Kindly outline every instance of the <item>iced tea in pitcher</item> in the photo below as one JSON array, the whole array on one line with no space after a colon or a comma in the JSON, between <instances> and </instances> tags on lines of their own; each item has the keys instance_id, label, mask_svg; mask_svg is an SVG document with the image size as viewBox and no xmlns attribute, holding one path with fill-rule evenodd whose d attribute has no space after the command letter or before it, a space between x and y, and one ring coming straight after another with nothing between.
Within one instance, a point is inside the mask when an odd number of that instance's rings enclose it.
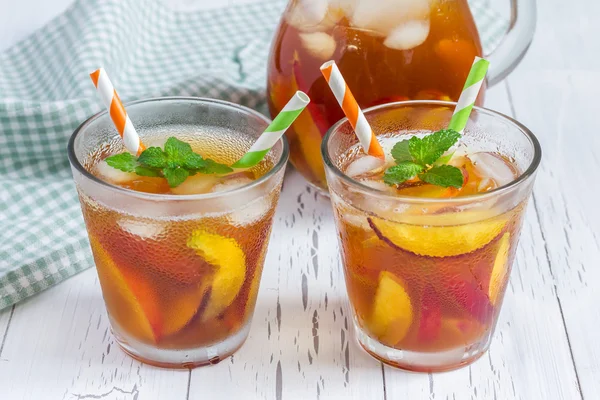
<instances>
[{"instance_id":1,"label":"iced tea in pitcher","mask_svg":"<svg viewBox=\"0 0 600 400\"><path fill-rule=\"evenodd\" d=\"M457 101L474 57L483 55L480 40L466 0L292 0L286 9L273 43L268 68L268 98L271 115L276 115L296 89L306 91L312 100L307 109L286 133L290 142L291 161L308 181L322 188L327 188L320 152L320 143L328 128L344 116L319 70L319 66L329 59L335 60L359 104L363 108L394 101L413 99ZM481 95L477 104L482 104Z\"/></svg>"},{"instance_id":2,"label":"iced tea in pitcher","mask_svg":"<svg viewBox=\"0 0 600 400\"><path fill-rule=\"evenodd\" d=\"M540 155L539 143L527 129L506 117L487 110L475 109L472 114L473 122L457 143L458 132L440 131L451 118L453 103L406 102L377 107L365 113L387 155L386 164L373 164L356 143L348 123L343 121L335 125L325 139L323 150L328 182L336 219L347 288L359 342L371 355L391 365L417 371L438 371L456 368L476 360L488 349L498 317L516 252L522 222ZM438 150L445 146L445 154Z\"/></svg>"},{"instance_id":3,"label":"iced tea in pitcher","mask_svg":"<svg viewBox=\"0 0 600 400\"><path fill-rule=\"evenodd\" d=\"M240 347L248 335L287 157L287 146L280 140L259 164L249 169L235 171L228 167L240 158L267 126L267 121L257 113L229 103L208 100L167 98L132 103L127 108L148 149L135 160L131 154L123 152L123 146L106 113L92 117L75 132L69 146L70 158L98 274L112 329L117 341L126 352L145 362L164 367L188 367L217 362L230 355ZM187 178L181 179L171 169L178 163L185 166Z\"/></svg>"}]
</instances>

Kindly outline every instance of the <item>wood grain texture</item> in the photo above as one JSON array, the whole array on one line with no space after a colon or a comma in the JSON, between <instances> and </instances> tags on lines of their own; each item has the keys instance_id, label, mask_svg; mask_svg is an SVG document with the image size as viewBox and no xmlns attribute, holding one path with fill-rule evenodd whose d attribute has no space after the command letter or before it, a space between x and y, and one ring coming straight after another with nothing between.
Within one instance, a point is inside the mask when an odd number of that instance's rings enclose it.
<instances>
[{"instance_id":1,"label":"wood grain texture","mask_svg":"<svg viewBox=\"0 0 600 400\"><path fill-rule=\"evenodd\" d=\"M0 362L0 398L9 400L16 399L61 399L70 400L91 398L118 399L185 398L189 372L164 370L144 365L130 358L119 349L111 335L95 270L90 269L60 285L16 306L6 338Z\"/></svg>"},{"instance_id":2,"label":"wood grain texture","mask_svg":"<svg viewBox=\"0 0 600 400\"><path fill-rule=\"evenodd\" d=\"M600 27L594 17L600 14L600 3L588 1L565 2L558 0L545 0L539 7L539 32L534 41L530 56L525 59L522 66L507 80L516 116L537 134L542 144L544 157L534 195L535 207L541 224L546 254L552 273L552 286L560 301L560 315L564 320L582 394L585 399L600 399L600 342L597 335L600 330L600 293L597 286L600 281L600 242L599 238L600 212L597 199L600 194L596 181L600 164L600 137L598 133L598 113L595 106L600 89L600 60L598 56ZM555 21L571 21L563 24Z\"/></svg>"},{"instance_id":3,"label":"wood grain texture","mask_svg":"<svg viewBox=\"0 0 600 400\"><path fill-rule=\"evenodd\" d=\"M193 370L189 398L199 398L208 391L217 399L231 399L244 393L244 399L383 399L383 379L380 363L367 356L358 346L354 340L342 272L340 267L336 233L329 199L316 194L296 171L290 171L286 179L275 220L254 320L248 341L232 360L223 362L214 367ZM223 384L223 378L227 376L227 383Z\"/></svg>"}]
</instances>

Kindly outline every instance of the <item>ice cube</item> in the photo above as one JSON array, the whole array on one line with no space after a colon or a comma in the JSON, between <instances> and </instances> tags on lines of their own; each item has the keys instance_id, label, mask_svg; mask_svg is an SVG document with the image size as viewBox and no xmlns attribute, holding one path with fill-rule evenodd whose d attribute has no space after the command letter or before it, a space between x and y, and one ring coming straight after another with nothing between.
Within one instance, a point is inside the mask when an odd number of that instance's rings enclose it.
<instances>
[{"instance_id":1,"label":"ice cube","mask_svg":"<svg viewBox=\"0 0 600 400\"><path fill-rule=\"evenodd\" d=\"M219 177L213 175L201 174L197 174L187 178L183 183L176 187L171 189L172 193L179 195L185 195L202 194L211 192L213 188L219 181Z\"/></svg>"},{"instance_id":2,"label":"ice cube","mask_svg":"<svg viewBox=\"0 0 600 400\"><path fill-rule=\"evenodd\" d=\"M302 33L299 35L303 45L310 55L321 60L326 60L331 58L335 51L336 47L335 39L329 34L322 32L314 32L312 33Z\"/></svg>"},{"instance_id":3,"label":"ice cube","mask_svg":"<svg viewBox=\"0 0 600 400\"><path fill-rule=\"evenodd\" d=\"M267 194L252 200L249 204L245 198L254 198L261 189L259 188L253 188L242 196L225 196L219 200L223 208L235 210L226 214L226 218L233 224L239 226L246 226L256 222L265 216L271 208L272 204L271 197ZM247 172L240 172L223 177L221 182L212 187L212 192L215 193L229 191L245 186L253 182Z\"/></svg>"},{"instance_id":4,"label":"ice cube","mask_svg":"<svg viewBox=\"0 0 600 400\"><path fill-rule=\"evenodd\" d=\"M321 23L325 19L328 9L328 0L297 0L295 3L286 15L287 21L291 26L303 31L311 31Z\"/></svg>"},{"instance_id":5,"label":"ice cube","mask_svg":"<svg viewBox=\"0 0 600 400\"><path fill-rule=\"evenodd\" d=\"M359 181L360 183L373 189L389 193L391 194L396 192L395 188L386 184L382 181L380 180L376 180L364 179Z\"/></svg>"},{"instance_id":6,"label":"ice cube","mask_svg":"<svg viewBox=\"0 0 600 400\"><path fill-rule=\"evenodd\" d=\"M364 229L365 231L369 231L370 227L367 219L366 214L362 214L356 209L350 207L347 202L334 192L330 192L330 194L332 201L335 205L338 217L348 224L356 227Z\"/></svg>"},{"instance_id":7,"label":"ice cube","mask_svg":"<svg viewBox=\"0 0 600 400\"><path fill-rule=\"evenodd\" d=\"M329 9L332 10L338 10L348 16L352 15L357 3L360 0L329 0Z\"/></svg>"},{"instance_id":8,"label":"ice cube","mask_svg":"<svg viewBox=\"0 0 600 400\"><path fill-rule=\"evenodd\" d=\"M513 181L517 177L517 173L501 156L487 152L478 152L469 155L469 158L472 160L474 167L480 176L493 179L499 187L507 184Z\"/></svg>"},{"instance_id":9,"label":"ice cube","mask_svg":"<svg viewBox=\"0 0 600 400\"><path fill-rule=\"evenodd\" d=\"M104 180L110 183L117 184L133 181L139 177L135 173L125 172L112 167L111 168L105 160L101 160L95 167L95 173L99 175Z\"/></svg>"},{"instance_id":10,"label":"ice cube","mask_svg":"<svg viewBox=\"0 0 600 400\"><path fill-rule=\"evenodd\" d=\"M496 188L495 181L490 178L483 178L480 182L478 186L478 190L479 192L483 192L491 190L495 188Z\"/></svg>"},{"instance_id":11,"label":"ice cube","mask_svg":"<svg viewBox=\"0 0 600 400\"><path fill-rule=\"evenodd\" d=\"M247 226L255 223L266 216L272 206L271 196L265 195L232 212L227 214L227 218L233 225L240 226Z\"/></svg>"},{"instance_id":12,"label":"ice cube","mask_svg":"<svg viewBox=\"0 0 600 400\"><path fill-rule=\"evenodd\" d=\"M210 191L214 193L228 191L236 189L252 183L253 180L247 176L235 174L236 175L232 175L228 176L223 179L218 183L214 185Z\"/></svg>"},{"instance_id":13,"label":"ice cube","mask_svg":"<svg viewBox=\"0 0 600 400\"><path fill-rule=\"evenodd\" d=\"M384 35L388 35L393 29L399 26L403 23L413 20L422 20L427 19L430 11L430 0L379 0L377 1L359 1L355 8L351 18L351 24L356 27L376 31Z\"/></svg>"},{"instance_id":14,"label":"ice cube","mask_svg":"<svg viewBox=\"0 0 600 400\"><path fill-rule=\"evenodd\" d=\"M375 172L383 167L385 163L385 161L379 158L370 155L366 155L359 158L350 163L344 172L350 177L354 177L364 175Z\"/></svg>"},{"instance_id":15,"label":"ice cube","mask_svg":"<svg viewBox=\"0 0 600 400\"><path fill-rule=\"evenodd\" d=\"M162 234L166 227L166 223L161 221L155 220L150 222L137 219L123 217L118 221L118 225L125 231L132 235L137 236L143 239L154 239Z\"/></svg>"},{"instance_id":16,"label":"ice cube","mask_svg":"<svg viewBox=\"0 0 600 400\"><path fill-rule=\"evenodd\" d=\"M429 18L423 20L416 20L408 21L394 28L388 35L384 42L384 45L389 48L400 50L410 50L424 43L429 34L430 26Z\"/></svg>"}]
</instances>

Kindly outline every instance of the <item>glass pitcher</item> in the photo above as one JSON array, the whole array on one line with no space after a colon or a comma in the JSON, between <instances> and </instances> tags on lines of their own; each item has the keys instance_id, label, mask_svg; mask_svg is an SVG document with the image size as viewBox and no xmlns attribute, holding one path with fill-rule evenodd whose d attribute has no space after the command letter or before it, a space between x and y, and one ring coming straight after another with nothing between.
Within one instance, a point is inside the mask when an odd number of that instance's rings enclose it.
<instances>
[{"instance_id":1,"label":"glass pitcher","mask_svg":"<svg viewBox=\"0 0 600 400\"><path fill-rule=\"evenodd\" d=\"M308 181L326 191L324 170L320 153L321 140L327 130L344 115L319 70L321 63L331 59L335 60L359 104L363 108L394 101L411 100L443 100L454 101L458 99L474 57L483 55L481 43L467 0L290 0L275 35L268 63L268 99L271 116L277 115L297 89L308 93L312 101L286 133L290 143L292 163ZM491 62L487 84L494 84L506 76L518 63L525 53L532 39L535 26L535 0L511 0L512 17L510 27L504 39L494 52L486 56ZM482 105L485 84L476 104Z\"/></svg>"}]
</instances>

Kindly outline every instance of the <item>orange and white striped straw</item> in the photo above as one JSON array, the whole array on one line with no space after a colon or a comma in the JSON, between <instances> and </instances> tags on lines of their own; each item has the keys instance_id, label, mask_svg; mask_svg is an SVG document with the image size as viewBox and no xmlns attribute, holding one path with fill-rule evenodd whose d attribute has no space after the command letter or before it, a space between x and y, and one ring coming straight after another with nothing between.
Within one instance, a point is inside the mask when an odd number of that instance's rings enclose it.
<instances>
[{"instance_id":1,"label":"orange and white striped straw","mask_svg":"<svg viewBox=\"0 0 600 400\"><path fill-rule=\"evenodd\" d=\"M366 119L356 100L352 94L342 75L334 61L328 61L321 66L320 69L334 95L353 128L365 152L370 155L381 158L385 157L384 152L373 131Z\"/></svg>"},{"instance_id":2,"label":"orange and white striped straw","mask_svg":"<svg viewBox=\"0 0 600 400\"><path fill-rule=\"evenodd\" d=\"M102 67L90 74L92 80L104 105L105 105L116 128L122 139L125 146L128 151L138 156L143 152L146 148L140 139L121 101L106 72Z\"/></svg>"}]
</instances>

